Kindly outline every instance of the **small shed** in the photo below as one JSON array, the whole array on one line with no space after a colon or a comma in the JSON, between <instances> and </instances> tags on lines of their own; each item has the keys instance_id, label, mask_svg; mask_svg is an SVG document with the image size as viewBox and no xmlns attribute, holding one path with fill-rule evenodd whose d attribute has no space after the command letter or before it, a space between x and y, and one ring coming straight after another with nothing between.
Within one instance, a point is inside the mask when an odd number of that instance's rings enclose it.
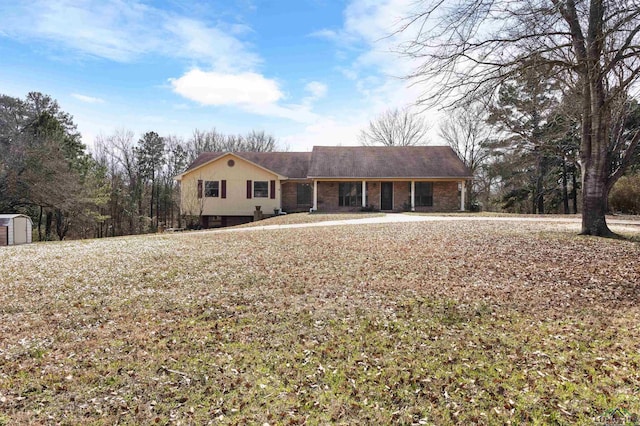
<instances>
[{"instance_id":1,"label":"small shed","mask_svg":"<svg viewBox=\"0 0 640 426\"><path fill-rule=\"evenodd\" d=\"M0 246L15 245L30 243L32 242L32 221L29 216L21 214L0 214Z\"/></svg>"}]
</instances>

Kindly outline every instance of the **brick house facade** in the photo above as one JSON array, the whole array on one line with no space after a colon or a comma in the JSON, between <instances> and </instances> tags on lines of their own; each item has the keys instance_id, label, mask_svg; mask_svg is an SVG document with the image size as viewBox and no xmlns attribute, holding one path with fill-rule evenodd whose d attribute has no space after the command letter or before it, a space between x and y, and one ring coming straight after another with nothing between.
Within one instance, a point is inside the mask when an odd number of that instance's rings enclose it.
<instances>
[{"instance_id":1,"label":"brick house facade","mask_svg":"<svg viewBox=\"0 0 640 426\"><path fill-rule=\"evenodd\" d=\"M252 152L230 153L202 153L185 172L176 177L181 187L181 210L184 215L199 216L203 227L216 226L250 220L259 206L261 210L260 216L267 216L281 212L353 212L362 210L441 212L464 210L464 187L471 178L469 171L450 147L314 147L311 153L282 152L260 153Z\"/></svg>"},{"instance_id":2,"label":"brick house facade","mask_svg":"<svg viewBox=\"0 0 640 426\"><path fill-rule=\"evenodd\" d=\"M393 195L392 208L383 211L402 212L406 211L429 212L451 212L460 210L460 192L457 182L433 182L433 202L431 206L415 206L411 209L411 181L392 181L393 189ZM318 185L318 211L337 212L357 212L363 210L363 206L339 206L339 194L336 188L340 181L320 181ZM366 207L375 210L381 210L381 193L382 181L366 181Z\"/></svg>"}]
</instances>

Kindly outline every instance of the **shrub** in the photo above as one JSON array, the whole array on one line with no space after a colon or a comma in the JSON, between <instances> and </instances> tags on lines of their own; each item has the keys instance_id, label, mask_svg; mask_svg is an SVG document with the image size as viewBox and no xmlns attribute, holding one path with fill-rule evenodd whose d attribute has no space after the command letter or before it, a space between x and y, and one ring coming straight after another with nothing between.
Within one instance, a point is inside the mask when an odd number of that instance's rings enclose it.
<instances>
[{"instance_id":1,"label":"shrub","mask_svg":"<svg viewBox=\"0 0 640 426\"><path fill-rule=\"evenodd\" d=\"M369 205L369 204L364 207L361 207L360 211L363 212L375 212L379 211L373 204Z\"/></svg>"},{"instance_id":2,"label":"shrub","mask_svg":"<svg viewBox=\"0 0 640 426\"><path fill-rule=\"evenodd\" d=\"M640 174L635 174L633 175L621 177L611 190L609 197L609 208L613 211L631 214L640 214Z\"/></svg>"}]
</instances>

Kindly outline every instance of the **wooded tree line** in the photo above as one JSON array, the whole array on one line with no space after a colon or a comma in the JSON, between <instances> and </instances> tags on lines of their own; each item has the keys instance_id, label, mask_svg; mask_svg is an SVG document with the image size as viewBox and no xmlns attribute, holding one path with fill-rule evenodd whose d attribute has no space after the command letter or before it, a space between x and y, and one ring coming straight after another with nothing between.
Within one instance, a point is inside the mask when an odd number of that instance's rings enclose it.
<instances>
[{"instance_id":1,"label":"wooded tree line","mask_svg":"<svg viewBox=\"0 0 640 426\"><path fill-rule=\"evenodd\" d=\"M501 84L495 95L477 99L453 110L439 125L438 132L441 140L451 146L472 172L475 181L466 187L467 208L471 210L484 210L520 213L578 213L580 209L582 172L580 157L581 123L580 99L576 94L564 92L551 67L542 65L534 67L526 67ZM388 110L369 123L359 136L362 145L406 146L427 144L429 127L421 116L407 108ZM623 98L611 115L610 150L623 152L615 146L628 147L640 128L640 106L634 98ZM635 146L635 155L630 157L628 175L612 188L610 209L627 213L640 213L640 186L636 177L640 164L640 146ZM617 169L623 157L612 157L611 171Z\"/></svg>"},{"instance_id":2,"label":"wooded tree line","mask_svg":"<svg viewBox=\"0 0 640 426\"><path fill-rule=\"evenodd\" d=\"M640 72L640 2L636 0L486 0L448 1L420 0L413 5L413 12L402 21L396 33L408 35L398 50L417 64L407 78L425 90L418 104L427 105L463 106L487 97L506 96L505 87L515 80L529 81L534 102L545 105L547 91L544 86L535 89L535 74L545 74L547 83L562 90L562 99L578 116L580 142L578 146L582 188L582 235L612 236L605 217L608 207L608 196L633 159L640 140L640 130L628 135L624 118L638 92ZM542 181L548 166L543 148L539 147L533 156L538 160L535 197L537 209L544 204L540 199ZM538 146L536 139L545 126L536 116L531 116L526 130L534 147ZM494 118L515 134L509 111ZM563 112L570 118L569 107Z\"/></svg>"},{"instance_id":3,"label":"wooded tree line","mask_svg":"<svg viewBox=\"0 0 640 426\"><path fill-rule=\"evenodd\" d=\"M581 119L575 95L563 93L554 79L541 68L527 70L502 84L495 98L482 102L476 102L458 109L440 124L439 131L441 138L454 149L475 175L474 183L467 187L469 208L520 213L578 213L581 209L582 168L580 159ZM636 146L625 177L612 188L610 210L636 214L640 212L640 186L633 186L640 167L640 148ZM636 100L629 98L617 106L612 118L611 150L616 144L629 145L640 128L640 106ZM617 169L622 157L612 157L611 170Z\"/></svg>"},{"instance_id":4,"label":"wooded tree line","mask_svg":"<svg viewBox=\"0 0 640 426\"><path fill-rule=\"evenodd\" d=\"M179 208L179 190L173 178L187 167L200 153L210 151L270 151L281 149L274 137L262 131L252 131L244 135L226 135L213 130L207 131L195 130L191 138L185 139L173 135L161 136L152 130L137 138L131 130L120 130L111 135L98 137L91 153L84 145L71 116L61 110L57 102L48 96L33 91L23 99L0 95L0 212L20 212L32 216L37 239L44 240L114 236L154 232L158 226L182 226Z\"/></svg>"}]
</instances>

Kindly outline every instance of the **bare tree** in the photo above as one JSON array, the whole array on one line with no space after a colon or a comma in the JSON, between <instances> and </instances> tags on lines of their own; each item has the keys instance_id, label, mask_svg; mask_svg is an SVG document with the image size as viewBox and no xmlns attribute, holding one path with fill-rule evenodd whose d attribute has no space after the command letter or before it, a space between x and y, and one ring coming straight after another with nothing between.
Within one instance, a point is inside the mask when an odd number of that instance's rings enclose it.
<instances>
[{"instance_id":1,"label":"bare tree","mask_svg":"<svg viewBox=\"0 0 640 426\"><path fill-rule=\"evenodd\" d=\"M384 112L374 120L370 122L367 129L361 131L359 138L361 144L367 146L379 145L388 146L405 146L424 145L428 143L427 134L430 127L425 120L418 115L412 112L407 108L401 109L395 108Z\"/></svg>"},{"instance_id":2,"label":"bare tree","mask_svg":"<svg viewBox=\"0 0 640 426\"><path fill-rule=\"evenodd\" d=\"M173 135L169 135L165 137L165 156L166 160L164 170L162 171L163 189L163 199L165 216L164 221L165 225L171 227L175 226L174 219L177 215L178 223L178 227L181 227L182 222L179 212L180 201L179 192L179 186L174 177L184 170L187 164L187 153L184 147L184 140L180 137ZM175 215L177 209L178 214Z\"/></svg>"},{"instance_id":3,"label":"bare tree","mask_svg":"<svg viewBox=\"0 0 640 426\"><path fill-rule=\"evenodd\" d=\"M271 152L277 150L277 143L275 138L271 135L267 134L263 131L253 130L247 134L244 139L246 146L246 151L259 152Z\"/></svg>"},{"instance_id":4,"label":"bare tree","mask_svg":"<svg viewBox=\"0 0 640 426\"><path fill-rule=\"evenodd\" d=\"M220 133L214 128L210 131L194 130L193 135L187 142L185 148L189 162L194 161L202 152L241 152L245 151L256 152L270 152L282 150L274 136L261 131L252 130L245 135L227 135Z\"/></svg>"},{"instance_id":5,"label":"bare tree","mask_svg":"<svg viewBox=\"0 0 640 426\"><path fill-rule=\"evenodd\" d=\"M123 200L125 212L125 216L129 219L128 234L132 234L140 232L140 217L142 214L142 184L139 172L137 157L135 151L135 143L134 134L131 130L121 129L103 140L115 161L115 165L118 169L118 174L123 174L126 181Z\"/></svg>"},{"instance_id":6,"label":"bare tree","mask_svg":"<svg viewBox=\"0 0 640 426\"><path fill-rule=\"evenodd\" d=\"M222 152L226 151L226 143L227 137L214 128L209 131L204 131L197 129L194 130L192 136L187 143L185 147L188 157L188 162L193 162L202 152Z\"/></svg>"},{"instance_id":7,"label":"bare tree","mask_svg":"<svg viewBox=\"0 0 640 426\"><path fill-rule=\"evenodd\" d=\"M640 75L640 2L636 0L605 1L595 0L577 2L573 0L477 0L452 3L444 1L424 1L419 3L420 10L407 18L398 32L411 34L411 40L402 47L402 52L421 63L409 77L414 83L427 83L429 88L421 99L420 103L452 105L462 100L485 94L494 94L497 86L523 69L547 65L566 89L580 94L581 124L581 142L580 153L583 183L582 233L603 236L612 235L605 221L608 193L615 182L624 172L640 139L639 130L622 147L611 143L611 114L616 103L628 98ZM613 163L612 157L621 158Z\"/></svg>"},{"instance_id":8,"label":"bare tree","mask_svg":"<svg viewBox=\"0 0 640 426\"><path fill-rule=\"evenodd\" d=\"M205 200L202 196L200 183L202 182L202 176L200 175L196 178L191 178L185 182L184 180L180 182L180 195L181 199L180 206L181 210L180 213L185 223L189 226L199 225L202 224L202 220L204 209L204 202ZM197 217L197 223L193 223Z\"/></svg>"},{"instance_id":9,"label":"bare tree","mask_svg":"<svg viewBox=\"0 0 640 426\"><path fill-rule=\"evenodd\" d=\"M452 115L442 121L439 126L439 136L454 150L471 172L474 177L474 182L467 186L467 200L470 205L476 200L479 193L484 190L488 192L491 183L482 185L480 173L490 154L487 144L492 136L492 128L486 124L487 113L481 104L474 105L456 110Z\"/></svg>"}]
</instances>

